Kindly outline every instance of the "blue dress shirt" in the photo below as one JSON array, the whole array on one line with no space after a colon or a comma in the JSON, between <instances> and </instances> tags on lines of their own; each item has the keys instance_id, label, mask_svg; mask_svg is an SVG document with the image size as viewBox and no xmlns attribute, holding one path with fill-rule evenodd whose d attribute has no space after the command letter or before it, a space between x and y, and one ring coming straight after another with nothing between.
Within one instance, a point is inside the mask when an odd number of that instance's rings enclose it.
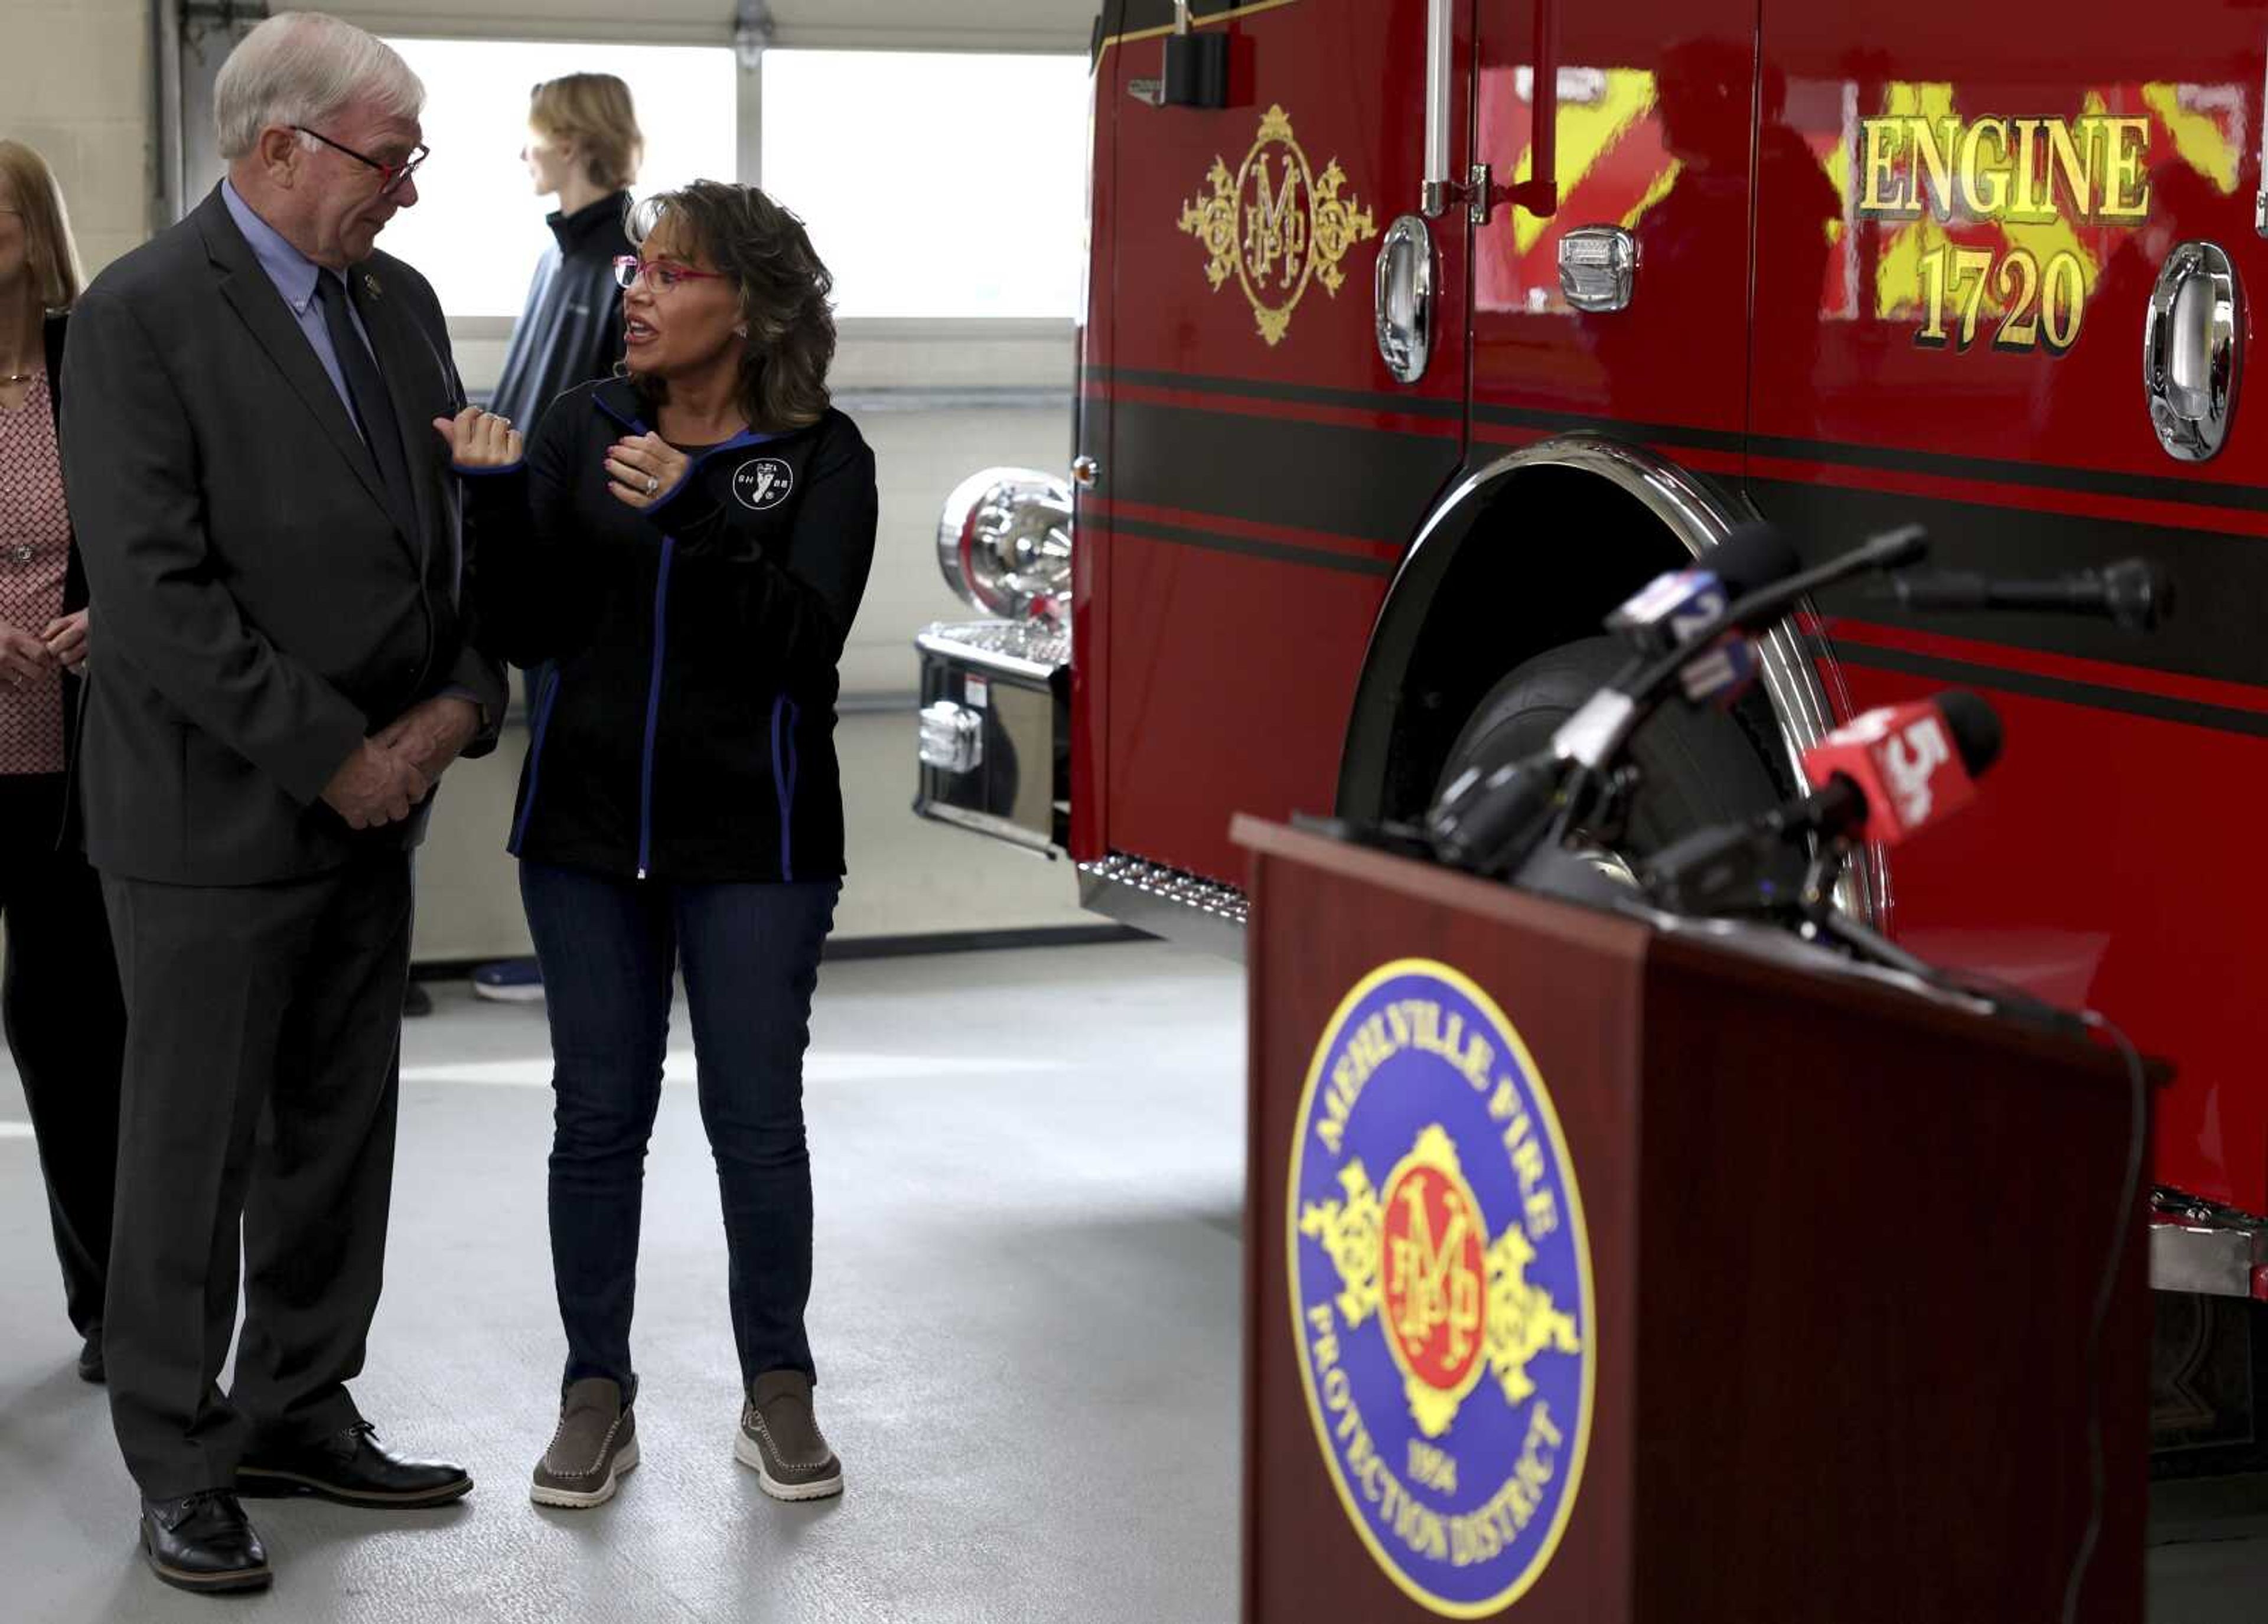
<instances>
[{"instance_id":1,"label":"blue dress shirt","mask_svg":"<svg viewBox=\"0 0 2268 1624\"><path fill-rule=\"evenodd\" d=\"M362 431L317 297L318 278L326 273L254 211L225 178L221 184L224 202L242 234L309 342L359 435ZM353 327L367 349L371 349L367 332L350 299L347 305ZM342 273L328 273L345 282Z\"/></svg>"}]
</instances>

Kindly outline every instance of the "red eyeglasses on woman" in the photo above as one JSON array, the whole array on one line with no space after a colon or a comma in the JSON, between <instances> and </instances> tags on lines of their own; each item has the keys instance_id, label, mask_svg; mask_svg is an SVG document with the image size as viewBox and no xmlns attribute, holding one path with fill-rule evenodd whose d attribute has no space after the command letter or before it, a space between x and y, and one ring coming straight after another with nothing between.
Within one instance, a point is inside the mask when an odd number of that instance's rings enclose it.
<instances>
[{"instance_id":1,"label":"red eyeglasses on woman","mask_svg":"<svg viewBox=\"0 0 2268 1624\"><path fill-rule=\"evenodd\" d=\"M633 255L622 255L614 259L612 264L615 281L622 289L630 290L643 275L650 290L667 292L683 282L694 280L726 279L723 273L697 270L667 260L642 261Z\"/></svg>"}]
</instances>

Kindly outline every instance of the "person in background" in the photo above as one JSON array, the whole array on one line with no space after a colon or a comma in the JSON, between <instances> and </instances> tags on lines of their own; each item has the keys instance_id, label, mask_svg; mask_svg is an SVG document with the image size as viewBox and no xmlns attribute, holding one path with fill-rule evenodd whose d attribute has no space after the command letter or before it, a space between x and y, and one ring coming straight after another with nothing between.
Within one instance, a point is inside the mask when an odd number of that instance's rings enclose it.
<instances>
[{"instance_id":1,"label":"person in background","mask_svg":"<svg viewBox=\"0 0 2268 1624\"><path fill-rule=\"evenodd\" d=\"M416 204L424 87L384 41L322 13L280 11L249 32L216 78L216 132L227 177L186 217L109 266L80 298L70 333L63 442L66 483L98 616L77 768L89 856L101 877L129 1018L105 1337L114 1429L141 1495L140 1547L158 1580L195 1592L265 1589L272 1572L239 1495L309 1495L390 1512L454 1502L474 1486L460 1465L404 1459L381 1442L351 1395L380 1293L395 1144L401 1020L413 920L412 854L428 823L432 785L460 754L492 748L506 698L503 668L473 643L456 481L427 424L464 404L443 313L430 283L374 244L397 210ZM242 1285L244 1314L228 1392L220 1389Z\"/></svg>"},{"instance_id":2,"label":"person in background","mask_svg":"<svg viewBox=\"0 0 2268 1624\"><path fill-rule=\"evenodd\" d=\"M489 409L533 435L544 409L563 388L612 375L623 353L619 289L614 278L614 261L632 252L624 224L644 146L631 94L620 77L584 72L538 84L531 92L527 142L521 152L538 196L556 196L558 206L547 221L555 239L537 266L524 312L515 328ZM471 978L475 995L502 1001L539 1001L543 988L536 959L520 958L479 966ZM527 672L526 691L532 696L541 689L544 672L540 667Z\"/></svg>"},{"instance_id":3,"label":"person in background","mask_svg":"<svg viewBox=\"0 0 2268 1624\"><path fill-rule=\"evenodd\" d=\"M611 376L623 354L619 288L614 280L613 261L632 251L625 227L630 196L644 151L630 88L615 75L584 72L536 85L531 93L527 143L521 151L537 195L556 197L559 205L546 221L555 239L537 265L523 314L514 330L489 409L532 435L552 399L571 386Z\"/></svg>"},{"instance_id":4,"label":"person in background","mask_svg":"<svg viewBox=\"0 0 2268 1624\"><path fill-rule=\"evenodd\" d=\"M87 585L72 539L60 452L60 379L69 311L81 289L78 264L62 198L46 163L28 146L0 140L0 912L8 937L0 1010L33 1124L70 1321L83 1340L77 1369L91 1383L105 1379L102 1322L111 1231L125 1018L99 881L85 860L66 805L80 671L88 652Z\"/></svg>"},{"instance_id":5,"label":"person in background","mask_svg":"<svg viewBox=\"0 0 2268 1624\"><path fill-rule=\"evenodd\" d=\"M773 1497L801 1501L840 1493L843 1474L813 1413L814 1364L804 1320L813 1274L813 1194L801 1096L810 1005L843 872L843 807L833 740L839 662L872 566L878 517L874 459L854 424L831 404L824 378L836 346L828 276L800 223L758 190L703 180L644 204L631 224L644 257L623 261L628 378L570 390L552 408L533 441L477 409L437 424L466 483L478 615L498 652L518 663L556 662L540 694L510 840L548 997L556 1101L549 1198L555 1281L567 1343L558 1428L533 1474L531 1497L547 1506L599 1505L637 1459L630 1335L646 1148L660 1099L674 971L681 966L690 1008L701 1108L719 1176L743 1402L734 1452Z\"/></svg>"}]
</instances>

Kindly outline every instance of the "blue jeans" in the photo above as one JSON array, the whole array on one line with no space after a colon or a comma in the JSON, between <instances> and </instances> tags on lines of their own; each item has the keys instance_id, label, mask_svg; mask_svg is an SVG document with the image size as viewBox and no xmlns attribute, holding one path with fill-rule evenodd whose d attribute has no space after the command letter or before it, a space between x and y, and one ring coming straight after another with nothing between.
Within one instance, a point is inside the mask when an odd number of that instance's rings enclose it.
<instances>
[{"instance_id":1,"label":"blue jeans","mask_svg":"<svg viewBox=\"0 0 2268 1624\"><path fill-rule=\"evenodd\" d=\"M821 945L831 926L840 881L777 884L676 884L625 879L523 861L520 888L543 978L554 1058L555 1137L549 1161L549 1218L556 1295L569 1348L564 1382L602 1377L636 1392L630 1347L646 1147L659 1102L675 967L682 963L696 1057L699 1103L719 1178L728 1251L730 1307L744 1385L768 1370L793 1368L816 1378L803 1319L812 1277L812 1190L801 1099L802 1063Z\"/></svg>"}]
</instances>

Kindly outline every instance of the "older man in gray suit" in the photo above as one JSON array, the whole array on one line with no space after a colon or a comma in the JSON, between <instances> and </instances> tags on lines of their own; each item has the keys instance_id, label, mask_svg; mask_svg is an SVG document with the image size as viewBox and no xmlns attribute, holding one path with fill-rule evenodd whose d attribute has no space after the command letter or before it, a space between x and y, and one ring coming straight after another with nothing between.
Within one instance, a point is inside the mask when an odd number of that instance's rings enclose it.
<instances>
[{"instance_id":1,"label":"older man in gray suit","mask_svg":"<svg viewBox=\"0 0 2268 1624\"><path fill-rule=\"evenodd\" d=\"M116 1226L105 1324L114 1426L144 1500L141 1544L160 1579L196 1591L262 1588L270 1571L238 1495L313 1494L349 1504L401 1508L451 1502L472 1486L460 1466L403 1459L381 1448L349 1395L379 1292L393 1158L400 1026L411 922L410 850L423 833L432 783L459 753L490 748L505 699L501 667L476 651L465 621L457 498L433 421L464 404L438 305L426 281L372 246L394 212L416 202L423 86L389 47L328 17L284 13L254 29L224 67L216 93L227 180L186 219L106 270L78 306L69 351L64 448L69 493L96 607L80 771L88 852L102 876L129 1011ZM217 1388L236 1311L240 1233L247 1308L232 1392Z\"/></svg>"}]
</instances>

